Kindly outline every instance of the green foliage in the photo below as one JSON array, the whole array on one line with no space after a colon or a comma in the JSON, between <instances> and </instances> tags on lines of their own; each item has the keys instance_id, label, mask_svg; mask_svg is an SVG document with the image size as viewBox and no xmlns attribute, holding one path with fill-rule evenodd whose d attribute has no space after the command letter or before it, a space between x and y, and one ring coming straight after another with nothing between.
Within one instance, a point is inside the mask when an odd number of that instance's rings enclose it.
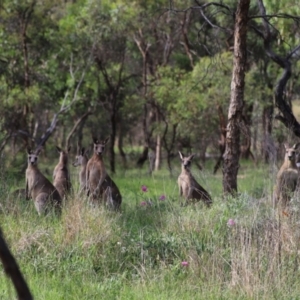
<instances>
[{"instance_id":1,"label":"green foliage","mask_svg":"<svg viewBox=\"0 0 300 300\"><path fill-rule=\"evenodd\" d=\"M295 20L292 18L284 18L274 16L271 21L273 26L279 30L280 36L278 38L278 42L281 43L283 42L283 46L287 51L290 47L290 43L297 44L299 41L299 37L295 36L295 34L297 31L297 26L295 26ZM299 16L300 10L297 0L287 1L266 0L264 3L266 10L267 14L280 14L284 13L291 16Z\"/></svg>"}]
</instances>

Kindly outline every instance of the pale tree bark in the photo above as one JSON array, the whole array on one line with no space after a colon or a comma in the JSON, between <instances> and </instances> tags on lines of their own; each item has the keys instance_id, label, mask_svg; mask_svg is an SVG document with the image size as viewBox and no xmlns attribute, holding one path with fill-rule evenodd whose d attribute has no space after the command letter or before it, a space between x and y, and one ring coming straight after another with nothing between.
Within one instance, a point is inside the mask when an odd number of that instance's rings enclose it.
<instances>
[{"instance_id":1,"label":"pale tree bark","mask_svg":"<svg viewBox=\"0 0 300 300\"><path fill-rule=\"evenodd\" d=\"M240 0L238 3L237 10L235 16L234 45L234 50L233 69L231 85L231 96L228 114L227 132L226 136L223 169L223 190L224 194L230 194L235 195L237 191L237 176L239 167L240 147L240 125L243 121L242 119L244 103L244 84L245 72L247 57L246 48L247 26L250 0Z\"/></svg>"},{"instance_id":2,"label":"pale tree bark","mask_svg":"<svg viewBox=\"0 0 300 300\"><path fill-rule=\"evenodd\" d=\"M159 133L156 138L156 148L155 165L155 171L158 171L160 169L161 161L161 137Z\"/></svg>"}]
</instances>

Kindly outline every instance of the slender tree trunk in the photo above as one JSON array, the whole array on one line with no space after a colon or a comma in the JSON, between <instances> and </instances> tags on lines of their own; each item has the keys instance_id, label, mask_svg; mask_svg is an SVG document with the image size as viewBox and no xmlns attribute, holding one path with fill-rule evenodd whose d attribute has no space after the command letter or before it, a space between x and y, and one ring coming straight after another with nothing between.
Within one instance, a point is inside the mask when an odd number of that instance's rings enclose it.
<instances>
[{"instance_id":1,"label":"slender tree trunk","mask_svg":"<svg viewBox=\"0 0 300 300\"><path fill-rule=\"evenodd\" d=\"M219 157L214 167L214 169L213 174L215 175L220 167L223 161L223 157L225 150L226 134L226 130L227 124L225 116L222 108L221 105L218 105L219 124L220 136L220 140L218 141L220 153Z\"/></svg>"},{"instance_id":2,"label":"slender tree trunk","mask_svg":"<svg viewBox=\"0 0 300 300\"><path fill-rule=\"evenodd\" d=\"M273 109L274 111L273 105L272 105L265 107L263 110L263 117L262 115L263 121L262 119L263 128L262 153L265 163L269 163L270 159L272 159L272 154L273 152L271 148L271 144L270 142L272 130L272 123Z\"/></svg>"},{"instance_id":3,"label":"slender tree trunk","mask_svg":"<svg viewBox=\"0 0 300 300\"><path fill-rule=\"evenodd\" d=\"M142 152L138 159L137 164L138 167L142 168L143 165L148 158L149 149L150 148L146 145L145 144Z\"/></svg>"},{"instance_id":4,"label":"slender tree trunk","mask_svg":"<svg viewBox=\"0 0 300 300\"><path fill-rule=\"evenodd\" d=\"M123 121L119 120L118 125L118 132L117 143L119 152L122 160L123 168L126 169L127 167L127 163L126 154L123 149L123 136L124 134L123 129L122 122Z\"/></svg>"},{"instance_id":5,"label":"slender tree trunk","mask_svg":"<svg viewBox=\"0 0 300 300\"><path fill-rule=\"evenodd\" d=\"M143 96L145 101L144 108L143 123L144 145L143 151L139 158L138 157L137 165L138 167L142 167L145 162L148 158L149 149L150 137L149 130L147 123L147 119L148 111L147 104L148 82L147 84L148 78L148 66L151 74L152 66L152 61L151 57L149 53L149 49L150 45L149 44L145 45L142 40L135 38L135 41L143 57L143 75L142 79L143 87ZM140 34L141 36L141 32L140 30Z\"/></svg>"},{"instance_id":6,"label":"slender tree trunk","mask_svg":"<svg viewBox=\"0 0 300 300\"><path fill-rule=\"evenodd\" d=\"M254 105L251 103L250 105L246 105L244 108L243 121L244 119L243 134L243 140L240 148L241 150L241 158L247 159L251 158L254 162L255 160L254 156L251 150L252 138L252 136L250 128L252 124L252 116Z\"/></svg>"},{"instance_id":7,"label":"slender tree trunk","mask_svg":"<svg viewBox=\"0 0 300 300\"><path fill-rule=\"evenodd\" d=\"M234 43L234 50L233 71L231 85L231 96L228 117L227 130L225 148L223 168L223 190L224 194L230 194L235 195L237 191L237 177L239 165L240 147L240 125L242 121L243 108L244 104L244 81L247 56L246 47L247 27L248 15L250 0L240 0L238 3L235 20Z\"/></svg>"},{"instance_id":8,"label":"slender tree trunk","mask_svg":"<svg viewBox=\"0 0 300 300\"><path fill-rule=\"evenodd\" d=\"M109 156L110 164L110 169L112 173L115 173L115 154L114 147L116 136L116 114L114 110L113 110L111 114L111 119L110 117L111 125L111 129L110 144L109 148L110 158Z\"/></svg>"},{"instance_id":9,"label":"slender tree trunk","mask_svg":"<svg viewBox=\"0 0 300 300\"><path fill-rule=\"evenodd\" d=\"M160 134L158 134L156 140L156 147L155 164L155 171L158 171L160 169L161 161L161 138Z\"/></svg>"}]
</instances>

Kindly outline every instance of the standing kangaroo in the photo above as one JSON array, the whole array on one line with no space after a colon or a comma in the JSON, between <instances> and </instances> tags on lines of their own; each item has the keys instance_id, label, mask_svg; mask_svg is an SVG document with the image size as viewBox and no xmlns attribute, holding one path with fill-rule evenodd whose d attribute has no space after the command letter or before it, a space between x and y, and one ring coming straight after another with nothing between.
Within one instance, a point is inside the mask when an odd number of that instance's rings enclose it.
<instances>
[{"instance_id":1,"label":"standing kangaroo","mask_svg":"<svg viewBox=\"0 0 300 300\"><path fill-rule=\"evenodd\" d=\"M86 180L86 172L88 160L89 160L87 154L88 151L85 151L85 148L81 148L81 149L77 154L73 163L73 165L74 167L81 166L79 174L80 192L80 193L85 190L87 189Z\"/></svg>"},{"instance_id":2,"label":"standing kangaroo","mask_svg":"<svg viewBox=\"0 0 300 300\"><path fill-rule=\"evenodd\" d=\"M212 200L210 195L209 194L195 179L191 173L190 169L192 160L194 156L194 154L191 155L187 157L184 157L182 153L179 150L179 154L181 161L181 173L178 178L178 184L179 188L180 196L182 196L186 199L186 203L191 202L188 200L197 200L195 201L202 200L208 206L212 205Z\"/></svg>"},{"instance_id":3,"label":"standing kangaroo","mask_svg":"<svg viewBox=\"0 0 300 300\"><path fill-rule=\"evenodd\" d=\"M70 146L67 150L67 151L62 150L60 147L56 146L56 148L60 155L58 164L55 167L53 173L53 184L59 193L62 199L66 197L67 193L69 193L71 189L71 185L70 176L68 168L68 153L70 152L71 148Z\"/></svg>"},{"instance_id":4,"label":"standing kangaroo","mask_svg":"<svg viewBox=\"0 0 300 300\"><path fill-rule=\"evenodd\" d=\"M94 139L94 154L90 159L87 164L86 173L86 181L88 193L92 198L94 200L102 200L106 205L115 210L119 209L122 201L122 197L118 188L114 182L107 173L105 167L102 156L106 145L109 139L109 138L103 141L99 141L96 139Z\"/></svg>"},{"instance_id":5,"label":"standing kangaroo","mask_svg":"<svg viewBox=\"0 0 300 300\"><path fill-rule=\"evenodd\" d=\"M32 198L34 202L37 211L39 215L43 214L51 206L59 210L60 210L61 206L61 198L57 190L52 184L40 171L37 166L38 156L42 148L38 148L35 152L30 149L27 150L28 156L28 165L26 171L26 199Z\"/></svg>"},{"instance_id":6,"label":"standing kangaroo","mask_svg":"<svg viewBox=\"0 0 300 300\"><path fill-rule=\"evenodd\" d=\"M284 161L280 169L277 174L276 183L275 200L275 204L278 205L278 204L284 209L288 205L297 186L299 173L297 168L296 161L296 153L300 143L296 143L291 149L287 144L284 145L286 150L285 155Z\"/></svg>"}]
</instances>

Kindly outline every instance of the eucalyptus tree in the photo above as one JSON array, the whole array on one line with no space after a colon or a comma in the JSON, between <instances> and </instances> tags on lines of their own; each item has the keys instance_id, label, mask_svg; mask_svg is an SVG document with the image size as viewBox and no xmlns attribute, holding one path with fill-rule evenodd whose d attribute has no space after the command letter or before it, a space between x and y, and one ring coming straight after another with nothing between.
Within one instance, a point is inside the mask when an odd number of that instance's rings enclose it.
<instances>
[{"instance_id":1,"label":"eucalyptus tree","mask_svg":"<svg viewBox=\"0 0 300 300\"><path fill-rule=\"evenodd\" d=\"M217 32L216 36L227 36L226 40L234 54L234 59L231 88L231 99L228 111L227 127L224 131L225 148L223 170L223 185L224 193L228 193L235 194L237 190L237 180L240 152L240 140L241 132L240 124L244 123L249 126L251 123L245 119L244 93L245 81L244 82L245 74L255 63L256 59L247 60L247 49L250 57L254 50L256 58L258 54L262 60L265 56L262 50L264 48L269 57L277 63L280 67L284 68L284 72L275 89L275 98L277 107L281 110L282 115L276 117L292 129L298 136L299 132L298 124L293 116L291 108L285 101L281 101L283 97L285 85L290 75L290 60L298 54L299 50L298 46L291 50L283 59L279 54L275 54L272 50L272 46L275 40L280 36L278 31L270 28L276 28L274 21L279 25L281 19L289 18L288 25L291 19L298 20L297 17L292 18L285 13L266 14L262 0L250 5L250 0L241 0L237 3L231 0L219 2L206 2L195 1L197 5L192 5L181 13L185 13L188 10L193 10L199 12L199 19L203 21L203 26L199 28L199 35L205 26L208 26ZM253 43L254 39L248 40L252 41L252 45L259 46L259 54L256 48L247 48L246 43L248 37L253 37L253 31L263 38L262 42ZM268 83L269 88L273 87L268 73L265 78ZM180 12L171 2L170 9L174 11ZM277 5L272 1L268 1L268 5L273 8ZM294 22L294 31L293 35L297 38L297 27ZM279 47L279 52L282 54L283 46L288 44L282 43ZM268 70L269 61L265 59L265 70ZM258 20L263 20L263 28L260 24ZM248 110L250 113L253 106L249 105ZM284 29L285 34L289 34L289 30ZM270 100L266 105L270 107ZM224 42L225 38L219 40ZM282 7L286 4L284 1ZM260 13L257 13L259 7ZM270 27L269 23L274 26Z\"/></svg>"},{"instance_id":2,"label":"eucalyptus tree","mask_svg":"<svg viewBox=\"0 0 300 300\"><path fill-rule=\"evenodd\" d=\"M291 102L289 101L286 88L289 80L292 74L292 62L299 59L300 55L300 44L299 35L300 29L299 25L300 17L297 17L300 8L290 6L286 7L285 1L279 7L285 9L284 13L279 10L276 14L267 13L263 0L258 0L258 5L260 14L259 17L263 23L259 26L252 26L256 33L263 39L266 53L270 59L283 69L281 76L277 82L275 88L275 104L280 112L275 118L280 121L297 136L300 137L300 126L292 111ZM274 8L275 3L269 3L269 9ZM274 50L275 43L277 40L277 51ZM297 13L293 16L287 13ZM281 29L277 30L277 25ZM278 44L278 37L280 41Z\"/></svg>"},{"instance_id":3,"label":"eucalyptus tree","mask_svg":"<svg viewBox=\"0 0 300 300\"><path fill-rule=\"evenodd\" d=\"M165 107L160 107L162 103L153 92L153 87L159 86L164 79L163 77L165 73L161 71L169 66L185 70L192 70L198 58L198 52L201 52L200 47L196 44L191 43L191 36L197 37L197 30L191 30L191 25L194 21L195 17L193 11L187 11L183 14L179 14L174 10L169 10L165 1L135 1L137 8L137 18L139 25L135 30L133 38L141 54L142 59L141 63L143 67L142 74L142 89L139 91L144 102L143 130L144 132L144 151L138 161L141 165L147 158L149 147L155 152L156 160L156 170L160 165L160 154L162 144L166 148L165 134L169 127L166 121ZM184 5L181 1L173 1L171 2L182 10ZM177 124L173 123L172 128L173 134ZM155 128L164 128L164 130L152 130ZM168 151L172 151L167 145Z\"/></svg>"},{"instance_id":4,"label":"eucalyptus tree","mask_svg":"<svg viewBox=\"0 0 300 300\"><path fill-rule=\"evenodd\" d=\"M41 114L41 107L46 111L52 107L56 102L54 99L58 98L64 88L62 83L56 86L54 84L60 81L64 82L62 73L56 73L55 78L51 76L51 72L54 72L51 60L59 48L58 29L56 20L52 18L52 9L56 3L33 0L29 1L2 1L1 4L0 16L1 20L0 24L1 63L2 67L0 76L2 115L2 132L6 132L7 138L20 136L26 145L37 136L38 131L43 127L42 121L46 119L44 113Z\"/></svg>"},{"instance_id":5,"label":"eucalyptus tree","mask_svg":"<svg viewBox=\"0 0 300 300\"><path fill-rule=\"evenodd\" d=\"M115 172L115 152L114 148L117 135L117 131L121 126L122 114L122 108L128 94L133 93L138 83L136 79L139 69L135 59L132 58L130 50L132 46L129 38L132 26L131 21L133 18L134 12L131 6L121 2L101 1L82 1L72 5L69 16L69 20L65 19L65 26L70 28L70 32L72 32L77 43L77 53L86 54L87 60L91 60L91 65L87 71L86 80L83 85L83 91L89 90L91 94L90 100L88 105L92 107L96 115L101 116L95 126L95 117L88 120L94 124L92 131L93 135L110 135L109 154L111 172ZM104 125L101 132L99 132L99 127L100 123Z\"/></svg>"}]
</instances>

